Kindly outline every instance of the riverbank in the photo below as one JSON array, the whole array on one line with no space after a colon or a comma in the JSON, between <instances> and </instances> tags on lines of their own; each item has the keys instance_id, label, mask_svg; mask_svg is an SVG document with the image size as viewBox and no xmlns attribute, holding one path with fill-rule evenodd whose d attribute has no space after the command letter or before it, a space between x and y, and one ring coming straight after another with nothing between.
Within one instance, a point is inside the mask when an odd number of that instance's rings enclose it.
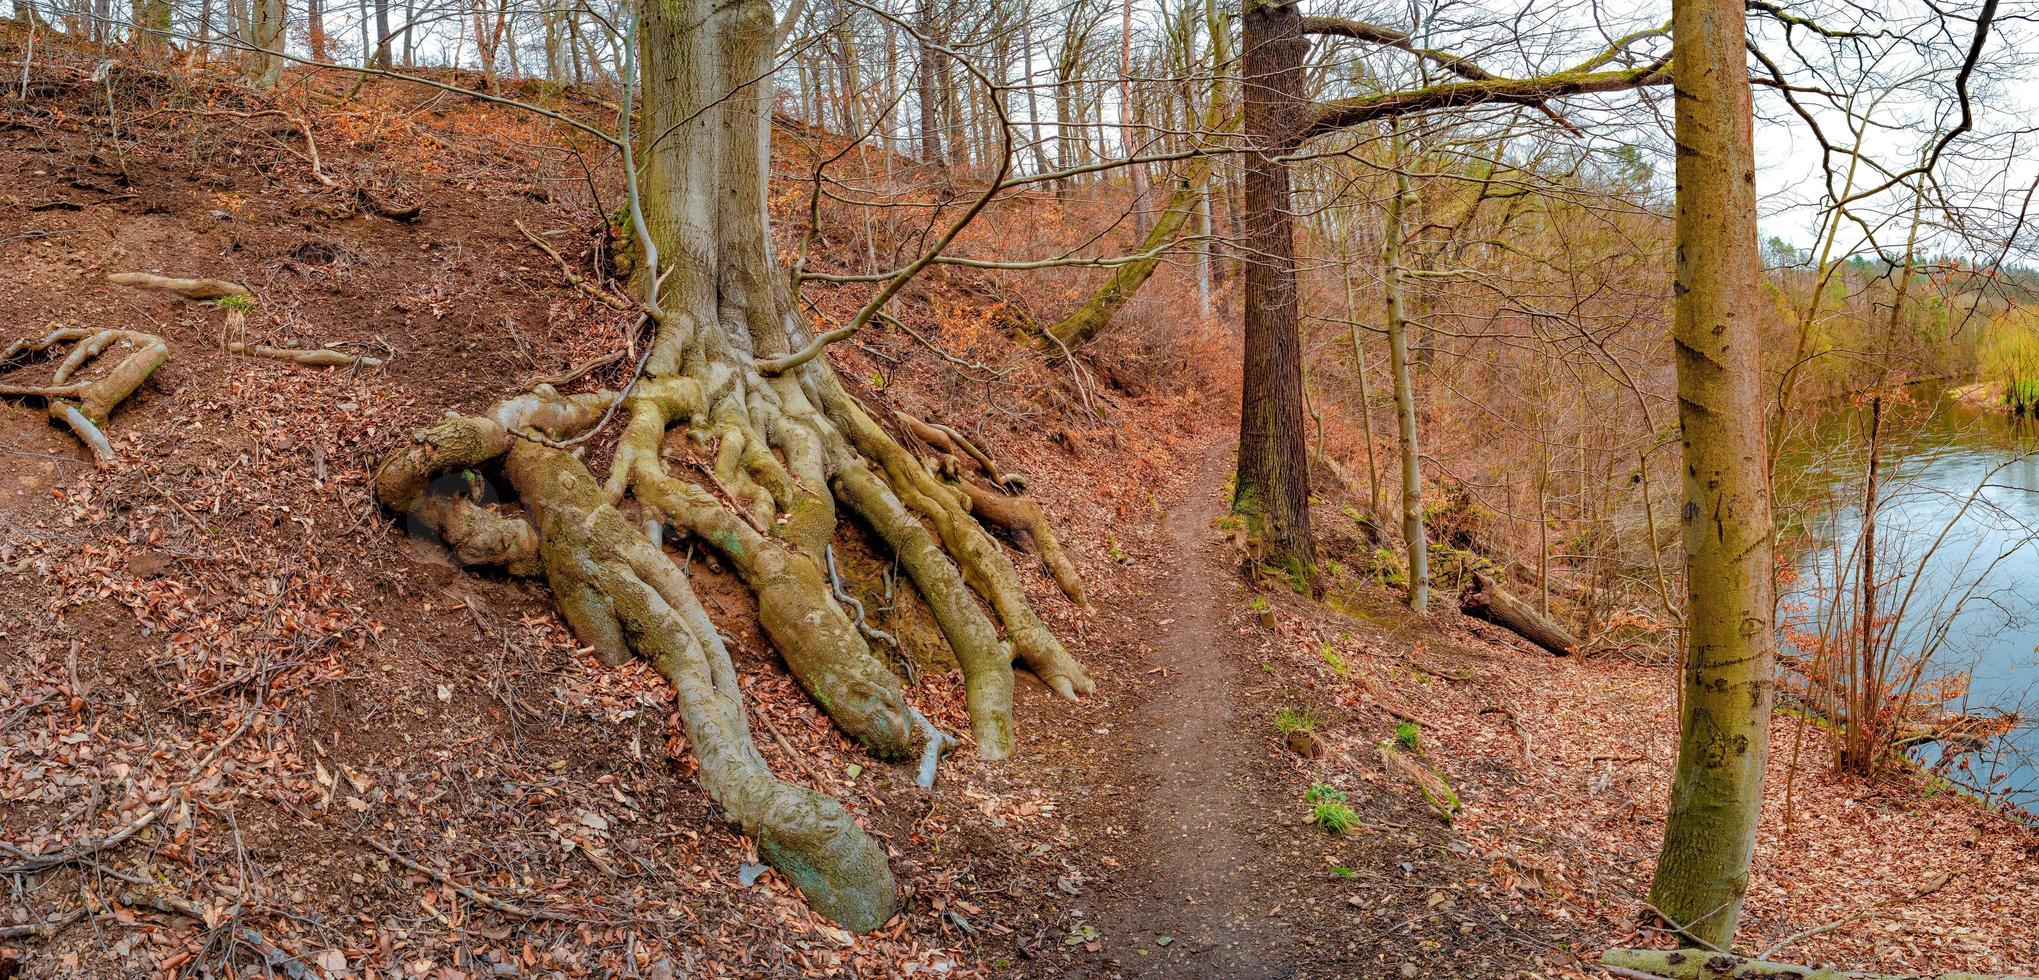
<instances>
[{"instance_id":1,"label":"riverbank","mask_svg":"<svg viewBox=\"0 0 2039 980\"><path fill-rule=\"evenodd\" d=\"M1354 793L1388 794L1424 810L1425 792L1382 762L1381 748L1414 732L1423 758L1448 784L1459 806L1456 814L1367 827L1364 834L1430 838L1435 848L1479 861L1485 873L1452 881L1408 880L1403 887L1432 889L1435 902L1410 929L1454 928L1496 891L1522 910L1473 927L1504 931L1519 923L1556 923L1568 940L1552 947L1536 939L1536 976L1601 976L1589 963L1607 946L1665 944L1642 920L1676 754L1676 675L1669 662L1636 649L1554 658L1496 627L1444 610L1415 618L1386 593L1370 591L1348 607L1351 619L1278 590L1265 593L1279 625L1272 633L1259 625L1243 600L1228 617L1264 676L1267 751L1290 769L1294 797L1271 806L1271 818L1298 824L1298 848L1321 851L1330 876L1351 848L1308 824L1302 791L1320 782ZM1902 773L1867 781L1835 772L1823 731L1780 710L1774 717L1766 795L1740 948L1757 952L1791 939L1775 958L1887 971L2032 971L2039 968L2039 931L2018 911L2039 906L2039 833ZM1281 707L1310 712L1327 751L1317 760L1286 750L1271 713ZM1355 928L1374 899L1360 893L1353 902Z\"/></svg>"}]
</instances>

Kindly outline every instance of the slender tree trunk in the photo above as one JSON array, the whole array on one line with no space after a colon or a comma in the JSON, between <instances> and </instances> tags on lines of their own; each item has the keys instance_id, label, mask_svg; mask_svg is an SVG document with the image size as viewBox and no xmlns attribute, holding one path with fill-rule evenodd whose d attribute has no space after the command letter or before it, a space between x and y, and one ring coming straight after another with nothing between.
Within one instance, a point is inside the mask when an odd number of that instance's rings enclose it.
<instances>
[{"instance_id":1,"label":"slender tree trunk","mask_svg":"<svg viewBox=\"0 0 2039 980\"><path fill-rule=\"evenodd\" d=\"M1245 0L1242 21L1244 92L1243 128L1250 150L1246 155L1244 365L1237 479L1233 505L1265 543L1269 559L1307 573L1315 560L1308 509L1309 491L1293 223L1288 165L1279 159L1291 149L1297 119L1304 102L1304 60L1308 49L1297 4L1275 0Z\"/></svg>"},{"instance_id":2,"label":"slender tree trunk","mask_svg":"<svg viewBox=\"0 0 2039 980\"><path fill-rule=\"evenodd\" d=\"M1879 716L1884 696L1875 626L1877 592L1876 569L1876 539L1880 467L1882 412L1880 395L1872 396L1868 442L1868 458L1862 516L1858 622L1856 659L1858 666L1850 690L1852 703L1847 713L1843 757L1844 768L1865 774L1872 771L1883 741Z\"/></svg>"},{"instance_id":3,"label":"slender tree trunk","mask_svg":"<svg viewBox=\"0 0 2039 980\"><path fill-rule=\"evenodd\" d=\"M947 158L943 151L940 111L940 92L937 79L936 63L938 56L931 44L924 42L920 46L916 77L918 110L922 141L921 161L941 167L946 167ZM917 27L923 38L931 39L933 35L933 17L929 0L919 0L917 11Z\"/></svg>"},{"instance_id":4,"label":"slender tree trunk","mask_svg":"<svg viewBox=\"0 0 2039 980\"><path fill-rule=\"evenodd\" d=\"M1213 313L1213 301L1214 251L1212 237L1211 195L1207 180L1197 185L1197 207L1198 213L1197 232L1200 238L1197 248L1195 270L1198 307L1199 313L1207 317Z\"/></svg>"},{"instance_id":5,"label":"slender tree trunk","mask_svg":"<svg viewBox=\"0 0 2039 980\"><path fill-rule=\"evenodd\" d=\"M1409 350L1409 324L1404 312L1402 241L1404 234L1404 212L1415 196L1403 164L1403 138L1399 118L1391 124L1390 153L1394 176L1390 198L1386 208L1382 247L1384 312L1390 347L1392 380L1398 423L1400 461L1402 530L1407 550L1408 603L1419 614L1427 612L1429 594L1428 543L1424 525L1416 406Z\"/></svg>"},{"instance_id":6,"label":"slender tree trunk","mask_svg":"<svg viewBox=\"0 0 2039 980\"><path fill-rule=\"evenodd\" d=\"M1741 0L1674 0L1673 21L1677 162L1674 333L1684 468L1682 516L1688 587L1679 752L1663 845L1650 894L1652 905L1693 938L1724 949L1731 946L1748 880L1762 793L1774 683L1771 517L1764 472L1764 397L1758 337L1765 300L1759 260L1750 90L1746 68L1745 13Z\"/></svg>"},{"instance_id":7,"label":"slender tree trunk","mask_svg":"<svg viewBox=\"0 0 2039 980\"><path fill-rule=\"evenodd\" d=\"M1382 505L1378 464L1375 455L1376 438L1374 429L1366 359L1362 328L1358 320L1350 263L1348 263L1343 276L1346 314L1350 325L1355 374L1358 384L1368 478L1369 504L1368 518L1376 522L1380 520Z\"/></svg>"},{"instance_id":8,"label":"slender tree trunk","mask_svg":"<svg viewBox=\"0 0 2039 980\"><path fill-rule=\"evenodd\" d=\"M207 63L211 53L215 7L214 0L201 0L196 31L197 39L193 53L194 60L201 65Z\"/></svg>"},{"instance_id":9,"label":"slender tree trunk","mask_svg":"<svg viewBox=\"0 0 2039 980\"><path fill-rule=\"evenodd\" d=\"M1120 54L1120 140L1122 153L1129 158L1137 153L1141 142L1136 125L1132 75L1132 58L1133 0L1123 0ZM1133 164L1129 167L1133 200L1131 205L1136 238L1146 238L1149 221L1146 211L1148 184L1146 169L1143 164Z\"/></svg>"},{"instance_id":10,"label":"slender tree trunk","mask_svg":"<svg viewBox=\"0 0 2039 980\"><path fill-rule=\"evenodd\" d=\"M390 31L389 10L389 0L374 0L374 18L373 65L386 70L392 66L389 38Z\"/></svg>"},{"instance_id":11,"label":"slender tree trunk","mask_svg":"<svg viewBox=\"0 0 2039 980\"><path fill-rule=\"evenodd\" d=\"M1032 17L1022 16L1020 20L1022 48L1024 52L1025 88L1033 155L1037 170L1044 173L1054 169L1047 155L1046 142L1042 127L1034 64L1035 46L1031 29Z\"/></svg>"},{"instance_id":12,"label":"slender tree trunk","mask_svg":"<svg viewBox=\"0 0 2039 980\"><path fill-rule=\"evenodd\" d=\"M306 0L306 10L307 43L312 60L323 61L329 60L327 38L324 22L324 8L322 0Z\"/></svg>"}]
</instances>

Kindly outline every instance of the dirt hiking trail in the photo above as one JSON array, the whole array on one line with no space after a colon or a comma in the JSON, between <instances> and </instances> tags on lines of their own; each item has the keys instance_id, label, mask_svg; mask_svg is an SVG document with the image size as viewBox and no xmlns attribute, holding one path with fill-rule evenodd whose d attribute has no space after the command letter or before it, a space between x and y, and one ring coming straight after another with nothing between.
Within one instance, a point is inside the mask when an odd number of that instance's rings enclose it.
<instances>
[{"instance_id":1,"label":"dirt hiking trail","mask_svg":"<svg viewBox=\"0 0 2039 980\"><path fill-rule=\"evenodd\" d=\"M1242 716L1248 703L1241 661L1229 655L1231 632L1222 611L1240 603L1235 574L1222 564L1213 523L1226 511L1219 492L1231 460L1227 444L1207 450L1184 496L1162 516L1161 538L1174 549L1146 611L1154 628L1148 691L1138 707L1112 727L1113 755L1135 762L1144 775L1146 797L1164 805L1137 810L1133 832L1132 898L1148 898L1109 909L1101 926L1108 934L1144 936L1150 954L1127 964L1135 975L1273 977L1295 975L1287 961L1296 946L1295 936L1263 915L1264 875L1279 865L1260 836L1269 829L1269 801L1280 794L1263 773L1261 726Z\"/></svg>"}]
</instances>

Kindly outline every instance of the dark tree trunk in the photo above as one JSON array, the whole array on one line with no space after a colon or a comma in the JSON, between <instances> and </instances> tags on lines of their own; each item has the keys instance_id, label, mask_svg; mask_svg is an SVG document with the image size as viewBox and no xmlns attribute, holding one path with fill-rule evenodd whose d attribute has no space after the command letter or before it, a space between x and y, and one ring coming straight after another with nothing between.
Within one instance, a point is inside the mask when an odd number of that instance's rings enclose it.
<instances>
[{"instance_id":1,"label":"dark tree trunk","mask_svg":"<svg viewBox=\"0 0 2039 980\"><path fill-rule=\"evenodd\" d=\"M1308 49L1297 4L1265 0L1247 0L1242 19L1244 95L1243 130L1251 149L1246 155L1244 197L1244 370L1239 453L1234 507L1261 535L1274 562L1306 568L1315 560L1308 513L1308 480L1293 225L1288 167L1279 158L1293 147L1300 112L1304 104L1304 59Z\"/></svg>"}]
</instances>

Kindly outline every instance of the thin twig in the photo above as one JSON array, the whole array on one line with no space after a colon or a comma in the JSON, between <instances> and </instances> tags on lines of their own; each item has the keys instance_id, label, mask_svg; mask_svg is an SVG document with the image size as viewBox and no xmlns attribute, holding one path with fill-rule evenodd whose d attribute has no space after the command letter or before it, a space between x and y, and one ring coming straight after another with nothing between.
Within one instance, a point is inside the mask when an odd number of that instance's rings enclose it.
<instances>
[{"instance_id":1,"label":"thin twig","mask_svg":"<svg viewBox=\"0 0 2039 980\"><path fill-rule=\"evenodd\" d=\"M446 872L406 857L391 846L375 838L363 837L367 844L408 869L425 874L472 901L501 913L524 918L575 923L588 922L585 918L547 910L533 909L495 897L472 887L460 883Z\"/></svg>"},{"instance_id":2,"label":"thin twig","mask_svg":"<svg viewBox=\"0 0 2039 980\"><path fill-rule=\"evenodd\" d=\"M627 311L635 308L633 303L598 287L574 271L560 252L526 227L520 220L513 219L513 225L536 247L553 259L568 282L583 293L611 308L620 311Z\"/></svg>"}]
</instances>

